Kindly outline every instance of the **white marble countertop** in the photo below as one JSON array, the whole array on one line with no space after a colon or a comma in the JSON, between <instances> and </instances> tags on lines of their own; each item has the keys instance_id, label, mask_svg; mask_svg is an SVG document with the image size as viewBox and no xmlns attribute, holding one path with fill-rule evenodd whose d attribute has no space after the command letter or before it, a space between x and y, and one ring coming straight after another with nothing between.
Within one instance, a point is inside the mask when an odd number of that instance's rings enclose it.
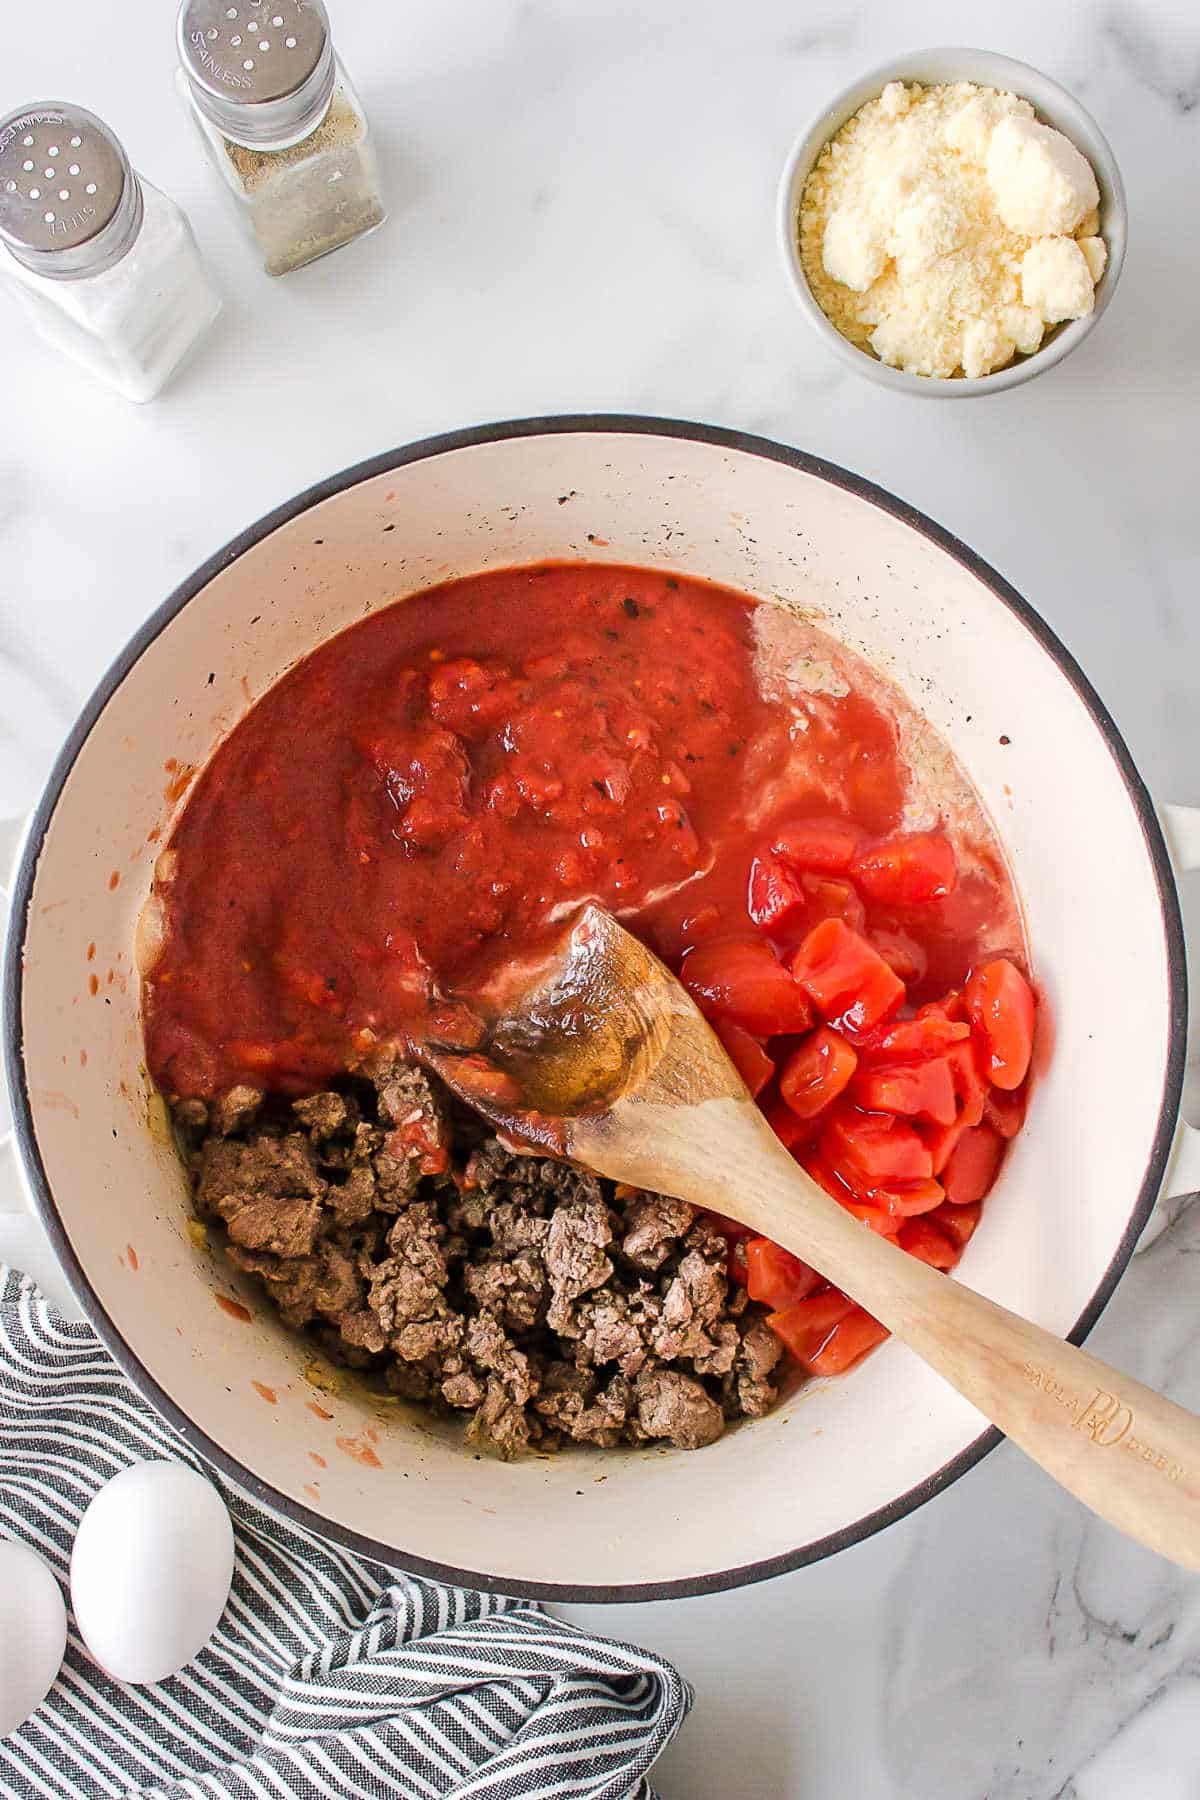
<instances>
[{"instance_id":1,"label":"white marble countertop","mask_svg":"<svg viewBox=\"0 0 1200 1800\"><path fill-rule=\"evenodd\" d=\"M108 118L145 174L184 203L227 300L218 331L166 397L141 410L112 397L30 340L15 309L0 309L0 816L28 807L79 704L122 641L181 577L242 526L322 475L407 439L480 420L575 409L680 415L759 431L846 464L914 502L979 550L1039 608L1085 665L1158 797L1200 802L1200 614L1191 593L1200 559L1197 173L1200 169L1200 19L1193 0L1009 0L876 0L847 5L789 0L457 0L401 6L330 0L340 45L377 129L392 218L375 238L276 285L257 273L176 106L168 6L111 8L65 0L6 18L0 106L65 94ZM1117 1539L1005 1445L942 1497L883 1535L811 1570L722 1597L571 1615L665 1650L698 1687L697 1709L655 1775L666 1800L749 1795L818 1800L1183 1800L1200 1792L1200 1584ZM1075 91L1111 138L1129 190L1131 253L1112 308L1081 350L1046 378L970 406L908 402L840 370L795 312L774 256L773 187L790 139L830 93L889 54L935 42L976 44L1036 63ZM1091 1341L1097 1350L1200 1407L1200 1338L1192 1272L1200 1262L1200 1207L1177 1204L1170 1227L1136 1259Z\"/></svg>"}]
</instances>

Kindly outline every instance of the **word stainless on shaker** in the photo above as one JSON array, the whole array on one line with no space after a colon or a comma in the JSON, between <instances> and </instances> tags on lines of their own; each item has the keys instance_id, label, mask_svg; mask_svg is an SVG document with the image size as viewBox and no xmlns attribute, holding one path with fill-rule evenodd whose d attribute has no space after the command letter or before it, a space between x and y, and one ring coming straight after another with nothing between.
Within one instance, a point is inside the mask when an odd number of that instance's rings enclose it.
<instances>
[{"instance_id":1,"label":"word stainless on shaker","mask_svg":"<svg viewBox=\"0 0 1200 1800\"><path fill-rule=\"evenodd\" d=\"M40 336L133 401L146 401L156 395L219 311L220 300L205 271L186 216L176 204L133 170L119 141L99 117L68 103L48 102L27 106L0 118L0 277L15 289Z\"/></svg>"},{"instance_id":2,"label":"word stainless on shaker","mask_svg":"<svg viewBox=\"0 0 1200 1800\"><path fill-rule=\"evenodd\" d=\"M265 0L253 7L244 0L183 0L178 17L179 89L209 156L272 276L287 274L377 228L384 220L374 151L364 113L331 42L328 18L321 0Z\"/></svg>"}]
</instances>

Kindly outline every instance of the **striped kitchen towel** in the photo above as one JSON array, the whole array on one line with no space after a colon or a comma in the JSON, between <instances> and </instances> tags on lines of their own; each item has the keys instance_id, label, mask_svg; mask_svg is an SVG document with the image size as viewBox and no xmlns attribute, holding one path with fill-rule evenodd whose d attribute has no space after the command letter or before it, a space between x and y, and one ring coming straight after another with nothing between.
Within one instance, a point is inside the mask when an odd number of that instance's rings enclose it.
<instances>
[{"instance_id":1,"label":"striped kitchen towel","mask_svg":"<svg viewBox=\"0 0 1200 1800\"><path fill-rule=\"evenodd\" d=\"M15 1800L112 1800L340 1800L341 1796L422 1800L651 1800L646 1774L689 1710L691 1693L671 1665L647 1651L597 1638L553 1619L531 1603L435 1584L360 1559L275 1516L212 1475L231 1511L238 1545L232 1595L215 1637L181 1674L153 1686L125 1686L97 1670L72 1626L62 1675L33 1717L0 1743L0 1793ZM69 1323L54 1314L28 1279L0 1265L0 1534L28 1542L46 1557L65 1587L71 1545L83 1510L104 1480L134 1461L163 1457L204 1466L135 1393L86 1324Z\"/></svg>"}]
</instances>

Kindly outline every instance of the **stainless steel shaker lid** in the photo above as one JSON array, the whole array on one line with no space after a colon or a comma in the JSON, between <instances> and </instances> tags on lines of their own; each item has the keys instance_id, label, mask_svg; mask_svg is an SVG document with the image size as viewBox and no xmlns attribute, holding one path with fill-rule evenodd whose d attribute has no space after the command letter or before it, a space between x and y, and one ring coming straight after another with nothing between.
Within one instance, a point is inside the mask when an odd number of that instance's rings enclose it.
<instances>
[{"instance_id":1,"label":"stainless steel shaker lid","mask_svg":"<svg viewBox=\"0 0 1200 1800\"><path fill-rule=\"evenodd\" d=\"M180 60L199 108L236 142L275 148L315 128L328 106L334 83L334 66L328 19L322 0L204 0L181 0L177 28Z\"/></svg>"},{"instance_id":2,"label":"stainless steel shaker lid","mask_svg":"<svg viewBox=\"0 0 1200 1800\"><path fill-rule=\"evenodd\" d=\"M0 240L28 267L47 265L47 272L62 272L56 267L104 233L128 206L136 181L119 141L97 116L68 103L44 102L18 109L0 118Z\"/></svg>"}]
</instances>

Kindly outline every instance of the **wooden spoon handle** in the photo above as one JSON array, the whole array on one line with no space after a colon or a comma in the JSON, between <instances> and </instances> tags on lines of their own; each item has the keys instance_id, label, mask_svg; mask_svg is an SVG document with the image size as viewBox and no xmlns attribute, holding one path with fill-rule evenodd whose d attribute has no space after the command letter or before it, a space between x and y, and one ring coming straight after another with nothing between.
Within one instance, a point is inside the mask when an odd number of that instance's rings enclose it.
<instances>
[{"instance_id":1,"label":"wooden spoon handle","mask_svg":"<svg viewBox=\"0 0 1200 1800\"><path fill-rule=\"evenodd\" d=\"M744 1221L811 1264L892 1331L1061 1484L1103 1518L1163 1555L1188 1568L1200 1570L1200 1419L1104 1363L920 1262L846 1213L794 1163L751 1105L720 1099L684 1113L660 1115L655 1169L666 1190ZM611 1139L602 1149L605 1162L622 1162L619 1178L638 1181L643 1174Z\"/></svg>"},{"instance_id":2,"label":"wooden spoon handle","mask_svg":"<svg viewBox=\"0 0 1200 1800\"><path fill-rule=\"evenodd\" d=\"M778 1187L781 1159L771 1155L771 1182L760 1188L759 1203L771 1202L773 1238L810 1262L814 1247L808 1226L817 1197L830 1209L821 1270L918 1354L1071 1493L1111 1523L1159 1553L1188 1568L1200 1570L1200 1418L1087 1353L918 1261L848 1216L788 1160ZM739 1168L738 1186L752 1171Z\"/></svg>"},{"instance_id":3,"label":"wooden spoon handle","mask_svg":"<svg viewBox=\"0 0 1200 1800\"><path fill-rule=\"evenodd\" d=\"M1068 1490L1102 1517L1152 1549L1189 1568L1200 1569L1200 1418L1101 1361L904 1253L896 1245L860 1229L863 1241L832 1277ZM799 1254L804 1233L794 1228L783 1240Z\"/></svg>"}]
</instances>

